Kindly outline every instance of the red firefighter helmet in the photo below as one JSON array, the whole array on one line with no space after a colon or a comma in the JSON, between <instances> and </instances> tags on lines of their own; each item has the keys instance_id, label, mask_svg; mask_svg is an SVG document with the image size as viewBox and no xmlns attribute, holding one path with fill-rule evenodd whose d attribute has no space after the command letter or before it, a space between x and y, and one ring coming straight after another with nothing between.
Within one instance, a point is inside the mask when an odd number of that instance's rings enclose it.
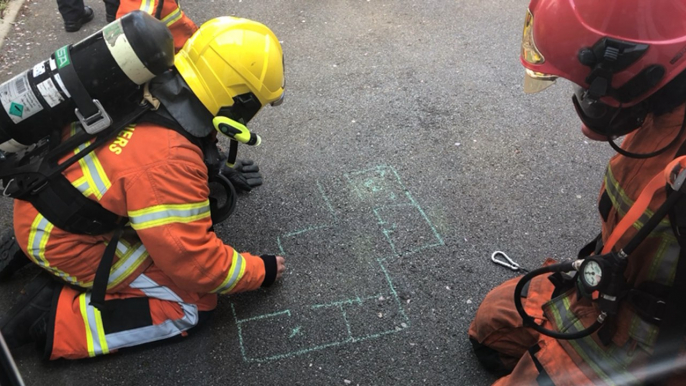
<instances>
[{"instance_id":1,"label":"red firefighter helmet","mask_svg":"<svg viewBox=\"0 0 686 386\"><path fill-rule=\"evenodd\" d=\"M584 124L594 131L608 137L623 135L639 127L648 112L645 100L686 69L686 7L682 1L654 0L531 0L527 13L522 42L521 61L526 69L525 92L538 92L553 83L556 77L566 78L577 85L573 100L578 113Z\"/></svg>"}]
</instances>

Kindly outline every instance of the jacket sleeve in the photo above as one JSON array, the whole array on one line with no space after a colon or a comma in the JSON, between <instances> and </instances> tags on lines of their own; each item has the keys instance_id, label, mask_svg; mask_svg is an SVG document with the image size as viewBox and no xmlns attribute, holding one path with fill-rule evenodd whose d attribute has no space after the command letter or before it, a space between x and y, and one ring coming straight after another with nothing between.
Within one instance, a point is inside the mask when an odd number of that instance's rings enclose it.
<instances>
[{"instance_id":1,"label":"jacket sleeve","mask_svg":"<svg viewBox=\"0 0 686 386\"><path fill-rule=\"evenodd\" d=\"M265 278L265 264L261 258L248 253L240 253L223 243L210 228L211 224L206 167L200 160L170 160L149 167L126 185L126 204L130 223L147 249L154 263L182 289L202 293L233 293L259 288Z\"/></svg>"}]
</instances>

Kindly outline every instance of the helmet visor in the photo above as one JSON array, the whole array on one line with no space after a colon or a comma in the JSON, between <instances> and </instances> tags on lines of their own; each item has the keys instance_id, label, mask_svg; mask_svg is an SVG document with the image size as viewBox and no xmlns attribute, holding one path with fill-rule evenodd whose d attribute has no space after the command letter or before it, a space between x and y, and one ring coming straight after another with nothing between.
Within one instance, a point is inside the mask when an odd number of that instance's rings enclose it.
<instances>
[{"instance_id":1,"label":"helmet visor","mask_svg":"<svg viewBox=\"0 0 686 386\"><path fill-rule=\"evenodd\" d=\"M524 92L528 94L532 94L537 93L546 89L555 83L557 76L536 72L529 69L525 69L524 86Z\"/></svg>"}]
</instances>

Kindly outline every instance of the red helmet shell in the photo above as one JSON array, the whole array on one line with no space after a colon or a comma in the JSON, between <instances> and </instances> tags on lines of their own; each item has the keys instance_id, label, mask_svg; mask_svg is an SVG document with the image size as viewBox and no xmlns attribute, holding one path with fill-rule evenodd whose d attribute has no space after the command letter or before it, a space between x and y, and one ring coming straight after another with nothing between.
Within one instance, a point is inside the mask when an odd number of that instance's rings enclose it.
<instances>
[{"instance_id":1,"label":"red helmet shell","mask_svg":"<svg viewBox=\"0 0 686 386\"><path fill-rule=\"evenodd\" d=\"M659 0L531 0L529 8L533 16L533 39L538 50L546 60L541 64L532 64L520 58L525 67L536 72L554 75L567 79L584 88L588 87L586 77L591 73L591 68L581 63L578 58L579 51L584 48L590 48L603 37L607 37L630 42L648 44L649 48L638 60L622 71L614 74L611 85L615 89L620 87L646 67L652 65L664 66L665 74L658 84L624 106L631 106L646 98L663 86L686 68L686 5L683 1ZM603 102L616 106L618 102L610 98L604 98Z\"/></svg>"}]
</instances>

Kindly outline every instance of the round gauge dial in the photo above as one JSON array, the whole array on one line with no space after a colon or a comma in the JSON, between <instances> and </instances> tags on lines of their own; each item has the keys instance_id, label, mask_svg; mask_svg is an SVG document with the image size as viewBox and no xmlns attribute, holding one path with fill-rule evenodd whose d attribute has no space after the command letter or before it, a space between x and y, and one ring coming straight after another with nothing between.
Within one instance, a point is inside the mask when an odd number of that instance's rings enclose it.
<instances>
[{"instance_id":1,"label":"round gauge dial","mask_svg":"<svg viewBox=\"0 0 686 386\"><path fill-rule=\"evenodd\" d=\"M584 265L582 274L585 282L589 287L595 287L599 285L601 281L602 277L602 269L599 264L599 263L593 260L590 260Z\"/></svg>"}]
</instances>

